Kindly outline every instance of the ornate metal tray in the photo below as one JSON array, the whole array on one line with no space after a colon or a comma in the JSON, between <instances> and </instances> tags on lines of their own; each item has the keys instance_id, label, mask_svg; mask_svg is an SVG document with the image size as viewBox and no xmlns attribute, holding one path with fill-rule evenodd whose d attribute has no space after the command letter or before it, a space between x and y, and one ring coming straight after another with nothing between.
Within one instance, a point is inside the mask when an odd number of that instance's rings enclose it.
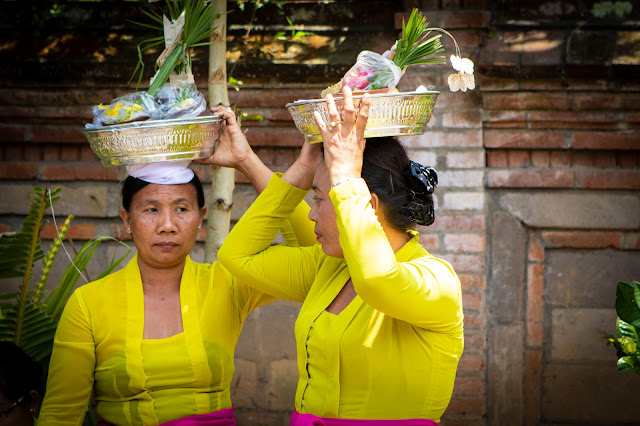
<instances>
[{"instance_id":1,"label":"ornate metal tray","mask_svg":"<svg viewBox=\"0 0 640 426\"><path fill-rule=\"evenodd\" d=\"M440 92L436 91L427 91L425 92L404 92L371 94L371 104L365 133L365 137L393 136L423 134L425 127L431 118L436 99ZM286 104L296 126L305 136L308 142L313 143L322 142L322 138L315 122L313 112L318 111L328 125L330 121L327 110L326 99L314 99L312 100L303 100ZM342 97L335 97L337 110L342 114ZM363 95L353 95L354 104L357 108Z\"/></svg>"},{"instance_id":2,"label":"ornate metal tray","mask_svg":"<svg viewBox=\"0 0 640 426\"><path fill-rule=\"evenodd\" d=\"M215 115L210 115L193 118L187 118L141 121L104 127L97 129L88 129L83 131L89 142L92 149L101 160L105 166L124 165L203 158L209 157L215 150L219 141L219 137L226 123L223 117Z\"/></svg>"}]
</instances>

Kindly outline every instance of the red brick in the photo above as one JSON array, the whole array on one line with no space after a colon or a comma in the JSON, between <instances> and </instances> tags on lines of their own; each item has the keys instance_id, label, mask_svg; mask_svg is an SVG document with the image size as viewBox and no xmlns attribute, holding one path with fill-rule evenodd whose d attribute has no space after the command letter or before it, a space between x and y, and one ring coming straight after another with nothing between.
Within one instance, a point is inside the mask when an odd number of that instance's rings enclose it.
<instances>
[{"instance_id":1,"label":"red brick","mask_svg":"<svg viewBox=\"0 0 640 426\"><path fill-rule=\"evenodd\" d=\"M538 350L527 350L525 353L525 366L524 389L524 426L531 426L539 425L541 417L541 400L542 352Z\"/></svg>"},{"instance_id":2,"label":"red brick","mask_svg":"<svg viewBox=\"0 0 640 426\"><path fill-rule=\"evenodd\" d=\"M567 94L562 92L545 92L539 91L537 92L502 92L504 93L491 92L483 94L483 108L490 110L554 110L565 111L570 109L569 104L569 98Z\"/></svg>"},{"instance_id":3,"label":"red brick","mask_svg":"<svg viewBox=\"0 0 640 426\"><path fill-rule=\"evenodd\" d=\"M59 145L55 144L50 145L48 144L43 146L43 160L46 161L54 161L59 160L60 155L59 154L60 152Z\"/></svg>"},{"instance_id":4,"label":"red brick","mask_svg":"<svg viewBox=\"0 0 640 426\"><path fill-rule=\"evenodd\" d=\"M298 150L288 149L276 149L275 152L275 163L280 165L284 165L288 167L297 159L299 152Z\"/></svg>"},{"instance_id":5,"label":"red brick","mask_svg":"<svg viewBox=\"0 0 640 426\"><path fill-rule=\"evenodd\" d=\"M431 251L436 251L440 249L439 238L438 234L424 233L420 234L419 242L426 250Z\"/></svg>"},{"instance_id":6,"label":"red brick","mask_svg":"<svg viewBox=\"0 0 640 426\"><path fill-rule=\"evenodd\" d=\"M489 129L484 131L484 145L488 148L521 148L544 149L556 149L563 148L567 140L566 135L562 133L531 131L523 132L525 131L493 130Z\"/></svg>"},{"instance_id":7,"label":"red brick","mask_svg":"<svg viewBox=\"0 0 640 426\"><path fill-rule=\"evenodd\" d=\"M567 168L571 166L571 153L568 151L552 151L550 154L550 166L557 168Z\"/></svg>"},{"instance_id":8,"label":"red brick","mask_svg":"<svg viewBox=\"0 0 640 426\"><path fill-rule=\"evenodd\" d=\"M486 318L484 314L475 314L465 313L464 316L464 327L466 328L479 327L483 327L486 323Z\"/></svg>"},{"instance_id":9,"label":"red brick","mask_svg":"<svg viewBox=\"0 0 640 426\"><path fill-rule=\"evenodd\" d=\"M584 110L592 110L600 113L609 110L627 110L636 111L640 110L640 94L634 93L614 93L608 91L604 92L599 92L579 93L573 94L572 109L577 111Z\"/></svg>"},{"instance_id":10,"label":"red brick","mask_svg":"<svg viewBox=\"0 0 640 426\"><path fill-rule=\"evenodd\" d=\"M618 116L614 113L599 113L577 112L549 111L532 111L529 116L532 128L542 127L547 128L570 128L577 129L606 128L615 129L618 125Z\"/></svg>"},{"instance_id":11,"label":"red brick","mask_svg":"<svg viewBox=\"0 0 640 426\"><path fill-rule=\"evenodd\" d=\"M18 162L2 162L0 165L0 179L35 179L37 176L37 169L36 164L32 163Z\"/></svg>"},{"instance_id":12,"label":"red brick","mask_svg":"<svg viewBox=\"0 0 640 426\"><path fill-rule=\"evenodd\" d=\"M492 69L499 66L501 72L496 74L501 77L510 73L504 73L504 69L514 68L518 65L520 58L520 51L511 47L515 45L514 41L522 37L522 32L505 32L498 35L490 36L484 41L484 46L480 51L477 63L480 69ZM507 80L507 86L499 86L494 89L504 91L512 88L512 80ZM518 88L517 81L514 89ZM483 84L479 87L485 87ZM504 79L500 78L499 81Z\"/></svg>"},{"instance_id":13,"label":"red brick","mask_svg":"<svg viewBox=\"0 0 640 426\"><path fill-rule=\"evenodd\" d=\"M459 376L455 378L454 391L454 395L459 396L483 396L485 391L485 386L484 377L479 377Z\"/></svg>"},{"instance_id":14,"label":"red brick","mask_svg":"<svg viewBox=\"0 0 640 426\"><path fill-rule=\"evenodd\" d=\"M478 414L484 414L485 410L485 402L483 398L471 397L453 397L447 409L447 413L452 413L465 414L469 413Z\"/></svg>"},{"instance_id":15,"label":"red brick","mask_svg":"<svg viewBox=\"0 0 640 426\"><path fill-rule=\"evenodd\" d=\"M543 321L544 293L544 265L540 264L528 264L527 281L527 320L541 322Z\"/></svg>"},{"instance_id":16,"label":"red brick","mask_svg":"<svg viewBox=\"0 0 640 426\"><path fill-rule=\"evenodd\" d=\"M528 252L528 260L535 262L540 262L544 261L544 248L538 236L534 232L530 232Z\"/></svg>"},{"instance_id":17,"label":"red brick","mask_svg":"<svg viewBox=\"0 0 640 426\"><path fill-rule=\"evenodd\" d=\"M60 149L60 160L65 161L74 161L78 160L79 156L79 146L75 145L62 145Z\"/></svg>"},{"instance_id":18,"label":"red brick","mask_svg":"<svg viewBox=\"0 0 640 426\"><path fill-rule=\"evenodd\" d=\"M547 151L538 151L536 150L531 152L531 161L534 166L539 167L548 167L550 163L550 153Z\"/></svg>"},{"instance_id":19,"label":"red brick","mask_svg":"<svg viewBox=\"0 0 640 426\"><path fill-rule=\"evenodd\" d=\"M26 127L18 125L0 125L0 142L22 142L27 140L26 135Z\"/></svg>"},{"instance_id":20,"label":"red brick","mask_svg":"<svg viewBox=\"0 0 640 426\"><path fill-rule=\"evenodd\" d=\"M84 160L92 160L90 161L98 160L97 156L88 144L85 144L80 146L79 160L83 161Z\"/></svg>"},{"instance_id":21,"label":"red brick","mask_svg":"<svg viewBox=\"0 0 640 426\"><path fill-rule=\"evenodd\" d=\"M3 233L10 232L11 230L11 226L7 224L0 224L0 234Z\"/></svg>"},{"instance_id":22,"label":"red brick","mask_svg":"<svg viewBox=\"0 0 640 426\"><path fill-rule=\"evenodd\" d=\"M502 168L507 167L508 161L508 157L507 155L508 151L504 150L486 150L487 164L487 168Z\"/></svg>"},{"instance_id":23,"label":"red brick","mask_svg":"<svg viewBox=\"0 0 640 426\"><path fill-rule=\"evenodd\" d=\"M484 305L484 298L483 294L479 293L470 293L466 292L468 293L463 293L462 298L463 307L466 309L481 309Z\"/></svg>"},{"instance_id":24,"label":"red brick","mask_svg":"<svg viewBox=\"0 0 640 426\"><path fill-rule=\"evenodd\" d=\"M476 77L477 86L482 88L482 89L485 94L491 91L503 92L506 91L517 91L519 88L519 83L517 79L498 76L490 76L483 74L478 74ZM489 62L490 65L494 62L490 62L491 58L491 54L483 54L487 50L483 48L480 53L481 58L484 56ZM518 56L517 52L513 55L517 60ZM485 112L491 112L490 110ZM513 64L514 62L509 63Z\"/></svg>"},{"instance_id":25,"label":"red brick","mask_svg":"<svg viewBox=\"0 0 640 426\"><path fill-rule=\"evenodd\" d=\"M628 115L627 113L626 120L628 122L633 122L635 123L640 122L640 113L629 113Z\"/></svg>"},{"instance_id":26,"label":"red brick","mask_svg":"<svg viewBox=\"0 0 640 426\"><path fill-rule=\"evenodd\" d=\"M22 119L27 118L31 118L35 117L35 107L17 106L12 105L10 106L6 106L2 105L4 106L0 106L0 117L7 120L12 119L18 118Z\"/></svg>"},{"instance_id":27,"label":"red brick","mask_svg":"<svg viewBox=\"0 0 640 426\"><path fill-rule=\"evenodd\" d=\"M447 9L460 8L462 0L442 0L442 7L443 9Z\"/></svg>"},{"instance_id":28,"label":"red brick","mask_svg":"<svg viewBox=\"0 0 640 426\"><path fill-rule=\"evenodd\" d=\"M486 336L484 333L480 333L468 334L466 329L465 331L464 338L464 344L465 348L483 350L486 348Z\"/></svg>"},{"instance_id":29,"label":"red brick","mask_svg":"<svg viewBox=\"0 0 640 426\"><path fill-rule=\"evenodd\" d=\"M487 7L487 1L485 0L464 0L464 7L467 9L483 9Z\"/></svg>"},{"instance_id":30,"label":"red brick","mask_svg":"<svg viewBox=\"0 0 640 426\"><path fill-rule=\"evenodd\" d=\"M527 320L526 324L527 336L527 346L538 348L542 347L543 341L543 324L541 321Z\"/></svg>"},{"instance_id":31,"label":"red brick","mask_svg":"<svg viewBox=\"0 0 640 426\"><path fill-rule=\"evenodd\" d=\"M74 240L88 240L93 239L98 225L86 223L84 224L73 224L69 226L67 236ZM50 222L43 225L40 236L44 239L53 239L59 237L53 222ZM58 230L61 225L62 224L58 224Z\"/></svg>"},{"instance_id":32,"label":"red brick","mask_svg":"<svg viewBox=\"0 0 640 426\"><path fill-rule=\"evenodd\" d=\"M442 231L481 231L485 229L485 225L484 216L479 215L473 216L465 216L461 215L453 216L441 216L436 215L436 219L433 225L426 229Z\"/></svg>"},{"instance_id":33,"label":"red brick","mask_svg":"<svg viewBox=\"0 0 640 426\"><path fill-rule=\"evenodd\" d=\"M461 357L458 366L460 371L481 371L485 369L485 361L484 354L479 355L475 354L465 351Z\"/></svg>"},{"instance_id":34,"label":"red brick","mask_svg":"<svg viewBox=\"0 0 640 426\"><path fill-rule=\"evenodd\" d=\"M71 91L76 104L90 106L101 104L109 101L121 95L112 89L95 89L90 90L82 89Z\"/></svg>"},{"instance_id":35,"label":"red brick","mask_svg":"<svg viewBox=\"0 0 640 426\"><path fill-rule=\"evenodd\" d=\"M404 136L402 141L405 146L409 148L419 148L428 147L432 148L439 147L452 147L456 148L465 147L482 147L482 132L479 128L478 130L461 130L446 132L433 131L427 132L423 135L409 136Z\"/></svg>"},{"instance_id":36,"label":"red brick","mask_svg":"<svg viewBox=\"0 0 640 426\"><path fill-rule=\"evenodd\" d=\"M575 152L575 150L572 154L572 166L575 168L588 168L593 167L595 156L593 152L583 151Z\"/></svg>"},{"instance_id":37,"label":"red brick","mask_svg":"<svg viewBox=\"0 0 640 426\"><path fill-rule=\"evenodd\" d=\"M446 128L478 128L482 127L482 116L480 111L449 111L442 114L442 126Z\"/></svg>"},{"instance_id":38,"label":"red brick","mask_svg":"<svg viewBox=\"0 0 640 426\"><path fill-rule=\"evenodd\" d=\"M37 109L37 116L43 118L60 118L77 120L81 119L84 121L88 122L93 120L93 115L89 107L80 106L74 105L76 106L39 106Z\"/></svg>"},{"instance_id":39,"label":"red brick","mask_svg":"<svg viewBox=\"0 0 640 426\"><path fill-rule=\"evenodd\" d=\"M23 155L23 151L24 145L22 144L10 144L5 146L4 153L4 159L11 161L20 161L24 159Z\"/></svg>"},{"instance_id":40,"label":"red brick","mask_svg":"<svg viewBox=\"0 0 640 426\"><path fill-rule=\"evenodd\" d=\"M635 190L640 189L640 172L576 172L576 185L578 188L601 189L626 189Z\"/></svg>"},{"instance_id":41,"label":"red brick","mask_svg":"<svg viewBox=\"0 0 640 426\"><path fill-rule=\"evenodd\" d=\"M33 128L32 133L32 141L37 142L81 143L86 142L86 138L81 131L80 126L38 126Z\"/></svg>"},{"instance_id":42,"label":"red brick","mask_svg":"<svg viewBox=\"0 0 640 426\"><path fill-rule=\"evenodd\" d=\"M317 99L319 90L315 88L306 88L296 89L288 87L289 88L277 89L272 88L265 89L244 88L238 91L230 91L229 96L231 104L235 104L242 109L246 106L253 108L272 107L281 108L293 100L304 99Z\"/></svg>"},{"instance_id":43,"label":"red brick","mask_svg":"<svg viewBox=\"0 0 640 426\"><path fill-rule=\"evenodd\" d=\"M578 231L546 231L542 233L542 237L547 245L552 247L573 248L605 248L609 247L616 248L621 248L623 240L623 234L619 232L600 232Z\"/></svg>"},{"instance_id":44,"label":"red brick","mask_svg":"<svg viewBox=\"0 0 640 426\"><path fill-rule=\"evenodd\" d=\"M117 167L104 167L99 163L78 163L72 164L46 165L41 168L41 179L46 181L49 180L57 181L68 180L80 180L119 181L119 171Z\"/></svg>"},{"instance_id":45,"label":"red brick","mask_svg":"<svg viewBox=\"0 0 640 426\"><path fill-rule=\"evenodd\" d=\"M627 169L636 168L640 165L638 160L639 156L637 152L617 152L617 164L622 168Z\"/></svg>"},{"instance_id":46,"label":"red brick","mask_svg":"<svg viewBox=\"0 0 640 426\"><path fill-rule=\"evenodd\" d=\"M479 272L484 271L484 255L454 254L447 254L445 260L449 261L453 266L455 271L466 272Z\"/></svg>"},{"instance_id":47,"label":"red brick","mask_svg":"<svg viewBox=\"0 0 640 426\"><path fill-rule=\"evenodd\" d=\"M513 168L524 167L528 167L530 164L530 155L529 151L513 150L509 150L511 151L507 151L508 161L509 167Z\"/></svg>"},{"instance_id":48,"label":"red brick","mask_svg":"<svg viewBox=\"0 0 640 426\"><path fill-rule=\"evenodd\" d=\"M617 156L615 152L599 152L595 157L595 166L599 168L616 168L617 162Z\"/></svg>"},{"instance_id":49,"label":"red brick","mask_svg":"<svg viewBox=\"0 0 640 426\"><path fill-rule=\"evenodd\" d=\"M31 161L40 161L42 158L42 147L38 144L25 144L23 148L23 156L24 160Z\"/></svg>"},{"instance_id":50,"label":"red brick","mask_svg":"<svg viewBox=\"0 0 640 426\"><path fill-rule=\"evenodd\" d=\"M485 280L484 275L459 273L458 277L461 283L462 290L464 291L472 289L485 289Z\"/></svg>"},{"instance_id":51,"label":"red brick","mask_svg":"<svg viewBox=\"0 0 640 426\"><path fill-rule=\"evenodd\" d=\"M640 150L640 133L622 133L600 132L578 132L573 135L573 148L578 149L595 149L618 150Z\"/></svg>"},{"instance_id":52,"label":"red brick","mask_svg":"<svg viewBox=\"0 0 640 426\"><path fill-rule=\"evenodd\" d=\"M454 152L448 152L446 155L446 161L447 167L454 169L461 168L483 168L485 164L485 156L484 151L478 150L474 151Z\"/></svg>"},{"instance_id":53,"label":"red brick","mask_svg":"<svg viewBox=\"0 0 640 426\"><path fill-rule=\"evenodd\" d=\"M446 234L444 237L445 249L450 252L484 252L485 248L485 239L484 235L476 234Z\"/></svg>"},{"instance_id":54,"label":"red brick","mask_svg":"<svg viewBox=\"0 0 640 426\"><path fill-rule=\"evenodd\" d=\"M563 170L520 170L516 171L508 170L493 170L488 172L488 187L535 188L564 188L573 187L574 176L574 172Z\"/></svg>"},{"instance_id":55,"label":"red brick","mask_svg":"<svg viewBox=\"0 0 640 426\"><path fill-rule=\"evenodd\" d=\"M490 110L485 112L484 126L488 128L527 128L526 114L521 111L492 111Z\"/></svg>"}]
</instances>

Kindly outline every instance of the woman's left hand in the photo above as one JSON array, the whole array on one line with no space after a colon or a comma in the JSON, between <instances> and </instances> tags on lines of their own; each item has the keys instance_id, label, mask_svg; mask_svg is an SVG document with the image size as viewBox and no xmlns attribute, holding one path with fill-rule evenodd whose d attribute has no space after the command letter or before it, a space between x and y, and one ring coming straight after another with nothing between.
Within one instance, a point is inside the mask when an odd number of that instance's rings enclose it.
<instances>
[{"instance_id":1,"label":"woman's left hand","mask_svg":"<svg viewBox=\"0 0 640 426\"><path fill-rule=\"evenodd\" d=\"M336 107L332 95L327 95L326 100L331 126L327 126L318 111L314 111L314 117L323 140L325 163L329 172L331 183L333 185L346 179L361 176L363 152L365 147L364 133L368 117L370 102L370 95L366 92L361 99L357 113L354 106L351 89L345 85L343 89L343 117L341 117Z\"/></svg>"}]
</instances>

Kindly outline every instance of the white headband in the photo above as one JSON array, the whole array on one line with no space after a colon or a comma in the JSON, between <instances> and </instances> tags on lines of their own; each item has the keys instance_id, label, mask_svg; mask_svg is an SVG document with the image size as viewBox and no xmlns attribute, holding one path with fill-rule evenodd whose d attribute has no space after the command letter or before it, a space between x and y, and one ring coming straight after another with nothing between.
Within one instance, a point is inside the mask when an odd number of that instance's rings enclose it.
<instances>
[{"instance_id":1,"label":"white headband","mask_svg":"<svg viewBox=\"0 0 640 426\"><path fill-rule=\"evenodd\" d=\"M126 168L130 176L135 177L150 183L166 185L175 184L182 184L189 183L193 178L195 172L188 168L191 160L184 160L182 161L176 161L152 163L136 165L127 165Z\"/></svg>"}]
</instances>

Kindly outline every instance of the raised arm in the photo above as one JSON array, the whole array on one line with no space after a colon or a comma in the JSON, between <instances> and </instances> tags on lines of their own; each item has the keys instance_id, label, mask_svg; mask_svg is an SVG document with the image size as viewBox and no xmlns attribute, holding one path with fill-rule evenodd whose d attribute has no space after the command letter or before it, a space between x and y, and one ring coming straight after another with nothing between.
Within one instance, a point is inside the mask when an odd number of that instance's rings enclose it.
<instances>
[{"instance_id":1,"label":"raised arm","mask_svg":"<svg viewBox=\"0 0 640 426\"><path fill-rule=\"evenodd\" d=\"M362 99L359 110L355 110L349 89L344 89L343 116L339 114L332 99L327 100L329 117L336 125L330 128L316 117L324 143L324 157L331 185L329 195L335 209L341 249L349 268L355 292L368 304L386 314L422 327L444 332L460 326L462 319L462 312L459 280L450 265L427 254L415 241L399 254L400 260L395 255L410 242L410 235L400 227L391 223L386 217L386 209L394 206L383 204L378 194L372 194L367 184L362 178L363 161L365 146L364 132L368 116L369 103L366 94ZM376 164L385 183L393 178L389 170ZM378 143L374 138L367 143ZM372 180L371 185L378 184Z\"/></svg>"}]
</instances>

